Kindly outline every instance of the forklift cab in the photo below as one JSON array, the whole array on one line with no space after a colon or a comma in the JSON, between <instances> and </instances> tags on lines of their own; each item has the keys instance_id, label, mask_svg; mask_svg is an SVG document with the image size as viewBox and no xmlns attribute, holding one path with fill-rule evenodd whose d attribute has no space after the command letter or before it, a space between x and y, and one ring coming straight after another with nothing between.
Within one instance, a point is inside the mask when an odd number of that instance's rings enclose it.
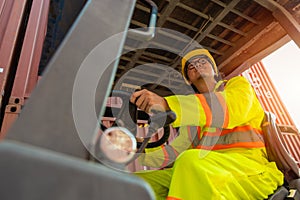
<instances>
[{"instance_id":1,"label":"forklift cab","mask_svg":"<svg viewBox=\"0 0 300 200\"><path fill-rule=\"evenodd\" d=\"M0 199L16 199L29 200L42 199L46 200L61 199L65 200L98 199L140 199L149 200L154 199L153 191L143 180L124 172L115 170L99 164L90 159L91 141L94 141L99 129L99 116L103 116L107 99L112 87L118 64L129 28L129 20L133 13L136 0L113 1L105 0L88 0L81 11L64 40L47 66L47 70L26 104L17 120L8 132L6 138L0 142L0 179ZM270 150L270 160L274 160L285 174L289 189L281 188L269 199L283 199L292 194L299 199L299 168L291 158L285 149L273 121L272 116L268 114L264 126L266 130L267 146ZM151 36L152 32L134 32L130 34L144 38ZM140 49L147 48L142 45ZM186 42L184 37L181 42ZM238 4L238 0L232 3Z\"/></svg>"}]
</instances>

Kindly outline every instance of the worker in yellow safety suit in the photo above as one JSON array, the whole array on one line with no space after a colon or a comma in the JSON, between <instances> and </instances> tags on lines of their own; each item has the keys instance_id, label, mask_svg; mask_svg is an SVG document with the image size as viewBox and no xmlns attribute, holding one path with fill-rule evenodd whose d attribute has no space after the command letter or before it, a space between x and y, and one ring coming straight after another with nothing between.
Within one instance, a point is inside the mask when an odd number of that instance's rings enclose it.
<instances>
[{"instance_id":1,"label":"worker in yellow safety suit","mask_svg":"<svg viewBox=\"0 0 300 200\"><path fill-rule=\"evenodd\" d=\"M150 113L152 109L162 111L173 110L178 118L173 122L172 127L180 127L179 136L170 144L151 149L146 149L144 154L138 158L147 166L163 168L174 162L172 167L159 170L148 170L134 173L150 184L154 191L157 199L178 200L197 200L202 199L207 200L211 199L215 200L224 199L228 200L265 199L276 190L278 186L283 184L283 175L277 168L275 162L268 162L262 135L261 124L264 117L264 112L253 89L247 80L239 75L227 81L215 81L219 73L213 57L206 49L196 49L187 53L182 60L182 74L187 83L193 86L197 93L189 95L176 95L163 98L145 89L133 93L130 100L143 110Z\"/></svg>"}]
</instances>

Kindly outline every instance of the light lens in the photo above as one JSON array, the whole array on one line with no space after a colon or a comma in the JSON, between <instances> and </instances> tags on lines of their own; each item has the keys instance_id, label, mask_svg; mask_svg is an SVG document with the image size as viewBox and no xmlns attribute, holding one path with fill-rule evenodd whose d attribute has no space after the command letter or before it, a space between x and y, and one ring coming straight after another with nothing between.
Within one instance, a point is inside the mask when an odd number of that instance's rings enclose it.
<instances>
[{"instance_id":1,"label":"light lens","mask_svg":"<svg viewBox=\"0 0 300 200\"><path fill-rule=\"evenodd\" d=\"M119 163L125 163L129 161L132 159L136 151L136 147L137 143L135 138L126 128L120 127L110 127L105 130L102 135L100 141L100 146L101 150L107 158L114 162Z\"/></svg>"}]
</instances>

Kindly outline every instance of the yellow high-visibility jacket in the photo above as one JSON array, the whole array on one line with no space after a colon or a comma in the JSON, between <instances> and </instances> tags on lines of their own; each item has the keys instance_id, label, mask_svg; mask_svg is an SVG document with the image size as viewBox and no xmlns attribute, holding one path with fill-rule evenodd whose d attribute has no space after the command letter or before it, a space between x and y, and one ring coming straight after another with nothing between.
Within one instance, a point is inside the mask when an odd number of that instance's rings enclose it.
<instances>
[{"instance_id":1,"label":"yellow high-visibility jacket","mask_svg":"<svg viewBox=\"0 0 300 200\"><path fill-rule=\"evenodd\" d=\"M175 127L180 127L180 132L178 137L169 145L165 145L151 149L146 149L146 153L140 157L140 161L145 165L159 168L164 167L174 162L177 156L185 150L192 148L197 148L220 151L225 150L239 148L265 148L261 134L261 123L264 117L264 112L250 83L244 77L238 76L227 81L223 89L220 91L219 87L223 82L217 84L214 92L202 94L180 95L165 97L171 110L175 112L177 116L176 120L172 125Z\"/></svg>"}]
</instances>

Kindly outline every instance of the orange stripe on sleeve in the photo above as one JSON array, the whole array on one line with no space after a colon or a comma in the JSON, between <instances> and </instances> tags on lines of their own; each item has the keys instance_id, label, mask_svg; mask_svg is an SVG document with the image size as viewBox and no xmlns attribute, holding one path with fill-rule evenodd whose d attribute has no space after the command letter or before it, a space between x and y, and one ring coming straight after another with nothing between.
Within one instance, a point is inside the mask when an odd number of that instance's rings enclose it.
<instances>
[{"instance_id":1,"label":"orange stripe on sleeve","mask_svg":"<svg viewBox=\"0 0 300 200\"><path fill-rule=\"evenodd\" d=\"M189 140L192 141L193 139L190 128L190 126L188 126L187 129Z\"/></svg>"},{"instance_id":2,"label":"orange stripe on sleeve","mask_svg":"<svg viewBox=\"0 0 300 200\"><path fill-rule=\"evenodd\" d=\"M200 145L196 148L199 149L212 150L216 150L232 148L260 148L265 147L265 144L262 142L240 142L236 143L223 145L221 144L217 144L213 146L204 146Z\"/></svg>"},{"instance_id":3,"label":"orange stripe on sleeve","mask_svg":"<svg viewBox=\"0 0 300 200\"><path fill-rule=\"evenodd\" d=\"M168 200L183 200L181 199L169 196L165 199Z\"/></svg>"},{"instance_id":4,"label":"orange stripe on sleeve","mask_svg":"<svg viewBox=\"0 0 300 200\"><path fill-rule=\"evenodd\" d=\"M208 127L211 125L212 121L212 114L209 106L204 96L200 94L196 94L196 95L198 98L206 115L206 122L205 126Z\"/></svg>"},{"instance_id":5,"label":"orange stripe on sleeve","mask_svg":"<svg viewBox=\"0 0 300 200\"><path fill-rule=\"evenodd\" d=\"M162 165L160 166L162 167L166 166L168 163L168 156L169 158L168 153L165 147L166 146L162 146L162 148L164 155L164 161Z\"/></svg>"},{"instance_id":6,"label":"orange stripe on sleeve","mask_svg":"<svg viewBox=\"0 0 300 200\"><path fill-rule=\"evenodd\" d=\"M201 127L199 126L198 125L197 130L198 139L201 139L202 135L201 134Z\"/></svg>"}]
</instances>

